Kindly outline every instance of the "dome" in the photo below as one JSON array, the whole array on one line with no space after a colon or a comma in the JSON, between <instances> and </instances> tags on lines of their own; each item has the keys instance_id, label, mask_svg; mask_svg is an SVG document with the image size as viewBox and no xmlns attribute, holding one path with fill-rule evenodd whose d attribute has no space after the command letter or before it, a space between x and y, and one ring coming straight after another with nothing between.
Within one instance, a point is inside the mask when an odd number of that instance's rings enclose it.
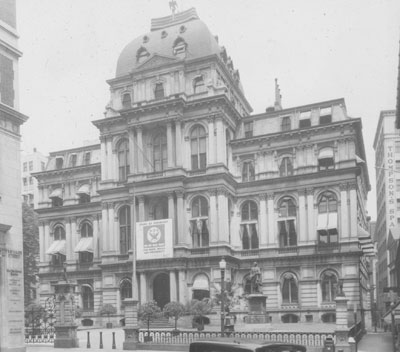
<instances>
[{"instance_id":1,"label":"dome","mask_svg":"<svg viewBox=\"0 0 400 352\"><path fill-rule=\"evenodd\" d=\"M138 62L137 56L140 51L144 51L149 58L156 54L162 56L180 60L180 57L174 55L174 45L182 39L186 46L186 52L185 59L189 60L203 57L215 54L220 55L221 49L216 39L211 33L206 25L197 16L195 9L191 9L184 12L179 13L174 16L169 16L152 20L152 26L151 31L135 39L126 46L122 51L118 60L116 72L116 77L124 76L139 67L144 61Z\"/></svg>"}]
</instances>

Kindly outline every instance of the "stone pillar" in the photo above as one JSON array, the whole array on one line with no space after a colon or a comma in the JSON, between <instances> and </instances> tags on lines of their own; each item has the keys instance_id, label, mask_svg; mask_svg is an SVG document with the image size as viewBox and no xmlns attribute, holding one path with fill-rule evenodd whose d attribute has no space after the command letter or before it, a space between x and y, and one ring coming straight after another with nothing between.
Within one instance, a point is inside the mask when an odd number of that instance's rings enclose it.
<instances>
[{"instance_id":1,"label":"stone pillar","mask_svg":"<svg viewBox=\"0 0 400 352\"><path fill-rule=\"evenodd\" d=\"M109 249L110 251L114 251L116 250L115 246L114 235L115 237L114 230L114 208L113 203L109 203L108 212L108 229L109 245Z\"/></svg>"},{"instance_id":2,"label":"stone pillar","mask_svg":"<svg viewBox=\"0 0 400 352\"><path fill-rule=\"evenodd\" d=\"M170 278L170 300L171 302L175 302L178 301L177 294L177 286L176 275L175 271L171 270L169 274Z\"/></svg>"},{"instance_id":3,"label":"stone pillar","mask_svg":"<svg viewBox=\"0 0 400 352\"><path fill-rule=\"evenodd\" d=\"M309 188L306 192L307 192L307 209L308 229L308 240L313 241L317 239L315 227L314 205L314 190L313 188Z\"/></svg>"},{"instance_id":4,"label":"stone pillar","mask_svg":"<svg viewBox=\"0 0 400 352\"><path fill-rule=\"evenodd\" d=\"M229 242L229 237L228 206L227 191L224 189L218 189L218 240L219 244L223 244L224 243L228 244Z\"/></svg>"},{"instance_id":5,"label":"stone pillar","mask_svg":"<svg viewBox=\"0 0 400 352\"><path fill-rule=\"evenodd\" d=\"M106 142L107 160L107 175L109 180L114 180L115 176L115 173L113 159L112 143L112 139L111 138L107 138Z\"/></svg>"},{"instance_id":6,"label":"stone pillar","mask_svg":"<svg viewBox=\"0 0 400 352\"><path fill-rule=\"evenodd\" d=\"M44 225L42 221L40 221L39 224L39 236L40 254L40 262L46 262L46 253L45 253L47 249L45 246L45 238L44 229Z\"/></svg>"},{"instance_id":7,"label":"stone pillar","mask_svg":"<svg viewBox=\"0 0 400 352\"><path fill-rule=\"evenodd\" d=\"M214 164L215 162L215 147L214 128L214 117L210 117L208 120L208 163L210 164Z\"/></svg>"},{"instance_id":8,"label":"stone pillar","mask_svg":"<svg viewBox=\"0 0 400 352\"><path fill-rule=\"evenodd\" d=\"M170 169L171 168L174 166L173 153L173 144L172 131L172 127L171 122L168 122L167 125L167 165Z\"/></svg>"},{"instance_id":9,"label":"stone pillar","mask_svg":"<svg viewBox=\"0 0 400 352\"><path fill-rule=\"evenodd\" d=\"M267 194L261 194L259 198L260 202L259 217L259 225L260 223L259 231L258 235L260 240L260 247L266 247L268 243L267 219Z\"/></svg>"},{"instance_id":10,"label":"stone pillar","mask_svg":"<svg viewBox=\"0 0 400 352\"><path fill-rule=\"evenodd\" d=\"M130 128L128 131L129 145L129 160L130 172L131 174L135 174L136 172L136 168L137 166L135 162L135 141L134 128Z\"/></svg>"},{"instance_id":11,"label":"stone pillar","mask_svg":"<svg viewBox=\"0 0 400 352\"><path fill-rule=\"evenodd\" d=\"M186 274L185 271L181 270L178 273L178 286L179 298L179 302L183 303L184 304L188 301L187 294Z\"/></svg>"},{"instance_id":12,"label":"stone pillar","mask_svg":"<svg viewBox=\"0 0 400 352\"><path fill-rule=\"evenodd\" d=\"M72 217L71 220L71 237L72 247L71 260L76 260L78 256L78 253L75 253L74 250L78 243L77 227L76 218L77 217Z\"/></svg>"},{"instance_id":13,"label":"stone pillar","mask_svg":"<svg viewBox=\"0 0 400 352\"><path fill-rule=\"evenodd\" d=\"M277 242L277 240L275 234L276 233L275 229L276 229L274 209L274 194L272 193L268 193L267 196L267 200L268 220L268 245L271 246L276 246Z\"/></svg>"},{"instance_id":14,"label":"stone pillar","mask_svg":"<svg viewBox=\"0 0 400 352\"><path fill-rule=\"evenodd\" d=\"M172 221L173 241L174 246L177 242L178 243L177 229L176 222L175 209L174 198L174 194L173 192L169 192L168 195L168 217L173 220Z\"/></svg>"},{"instance_id":15,"label":"stone pillar","mask_svg":"<svg viewBox=\"0 0 400 352\"><path fill-rule=\"evenodd\" d=\"M72 261L74 256L73 240L72 237L75 234L72 234L71 227L70 219L68 218L67 218L65 223L66 243L66 260L68 261Z\"/></svg>"},{"instance_id":16,"label":"stone pillar","mask_svg":"<svg viewBox=\"0 0 400 352\"><path fill-rule=\"evenodd\" d=\"M112 238L113 246L114 250L118 253L120 253L120 249L119 232L119 221L118 214L114 209L113 211L113 229Z\"/></svg>"},{"instance_id":17,"label":"stone pillar","mask_svg":"<svg viewBox=\"0 0 400 352\"><path fill-rule=\"evenodd\" d=\"M217 139L216 143L217 157L217 162L220 163L226 163L226 141L224 124L221 116L216 119Z\"/></svg>"},{"instance_id":18,"label":"stone pillar","mask_svg":"<svg viewBox=\"0 0 400 352\"><path fill-rule=\"evenodd\" d=\"M147 286L146 273L142 272L140 274L140 303L143 304L147 302Z\"/></svg>"},{"instance_id":19,"label":"stone pillar","mask_svg":"<svg viewBox=\"0 0 400 352\"><path fill-rule=\"evenodd\" d=\"M139 204L139 222L141 222L145 221L145 212L144 199L144 195L140 195L138 196L137 196Z\"/></svg>"},{"instance_id":20,"label":"stone pillar","mask_svg":"<svg viewBox=\"0 0 400 352\"><path fill-rule=\"evenodd\" d=\"M218 223L217 202L217 191L215 190L211 190L209 191L210 195L210 199L209 216L209 235L210 243L216 243L218 240Z\"/></svg>"},{"instance_id":21,"label":"stone pillar","mask_svg":"<svg viewBox=\"0 0 400 352\"><path fill-rule=\"evenodd\" d=\"M184 230L185 229L184 204L184 193L182 190L178 190L177 192L176 190L177 202L177 213L178 243L180 245L186 245L187 243L186 238L186 234Z\"/></svg>"},{"instance_id":22,"label":"stone pillar","mask_svg":"<svg viewBox=\"0 0 400 352\"><path fill-rule=\"evenodd\" d=\"M304 189L299 191L299 241L297 242L307 242L308 240L307 221L306 200L306 190Z\"/></svg>"},{"instance_id":23,"label":"stone pillar","mask_svg":"<svg viewBox=\"0 0 400 352\"><path fill-rule=\"evenodd\" d=\"M140 126L136 128L137 134L137 144L138 148L137 157L137 163L138 173L143 173L143 156L144 150L143 150L142 131L142 127Z\"/></svg>"},{"instance_id":24,"label":"stone pillar","mask_svg":"<svg viewBox=\"0 0 400 352\"><path fill-rule=\"evenodd\" d=\"M349 236L348 209L347 185L348 184L341 184L340 187L340 192L341 196L340 201L341 216L340 233L341 238L348 238Z\"/></svg>"},{"instance_id":25,"label":"stone pillar","mask_svg":"<svg viewBox=\"0 0 400 352\"><path fill-rule=\"evenodd\" d=\"M176 153L176 166L178 167L182 167L182 147L183 149L182 142L182 129L181 122L180 120L176 120L175 125L175 129L176 139L175 143L176 147L175 149Z\"/></svg>"},{"instance_id":26,"label":"stone pillar","mask_svg":"<svg viewBox=\"0 0 400 352\"><path fill-rule=\"evenodd\" d=\"M103 250L105 251L109 251L110 246L109 245L109 239L108 232L109 234L108 223L108 207L107 203L102 203L102 224Z\"/></svg>"},{"instance_id":27,"label":"stone pillar","mask_svg":"<svg viewBox=\"0 0 400 352\"><path fill-rule=\"evenodd\" d=\"M350 183L349 186L350 207L350 237L354 238L358 236L357 231L358 222L357 219L357 194L356 187L357 187L356 183Z\"/></svg>"},{"instance_id":28,"label":"stone pillar","mask_svg":"<svg viewBox=\"0 0 400 352\"><path fill-rule=\"evenodd\" d=\"M336 351L351 352L350 346L348 342L348 330L349 332L348 323L348 311L347 304L348 300L345 296L343 292L339 292L335 300L336 302L336 328L335 332L336 338ZM342 288L339 290L342 291Z\"/></svg>"},{"instance_id":29,"label":"stone pillar","mask_svg":"<svg viewBox=\"0 0 400 352\"><path fill-rule=\"evenodd\" d=\"M107 161L106 142L106 138L105 136L101 136L100 138L101 144L101 178L103 181L107 179Z\"/></svg>"},{"instance_id":30,"label":"stone pillar","mask_svg":"<svg viewBox=\"0 0 400 352\"><path fill-rule=\"evenodd\" d=\"M98 247L99 229L99 222L98 215L96 215L94 216L93 225L93 256L94 258L98 258L99 249Z\"/></svg>"},{"instance_id":31,"label":"stone pillar","mask_svg":"<svg viewBox=\"0 0 400 352\"><path fill-rule=\"evenodd\" d=\"M138 336L139 338L138 314L138 301L134 299L124 299L125 313L125 328L124 326L125 339L123 343L123 350L137 350L137 345L139 341Z\"/></svg>"}]
</instances>

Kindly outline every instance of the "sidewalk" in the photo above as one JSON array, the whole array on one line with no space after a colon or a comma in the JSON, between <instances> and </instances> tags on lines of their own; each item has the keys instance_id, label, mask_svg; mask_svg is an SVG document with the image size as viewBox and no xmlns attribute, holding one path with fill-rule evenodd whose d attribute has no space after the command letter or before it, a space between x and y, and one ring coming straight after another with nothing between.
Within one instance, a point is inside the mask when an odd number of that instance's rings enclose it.
<instances>
[{"instance_id":1,"label":"sidewalk","mask_svg":"<svg viewBox=\"0 0 400 352\"><path fill-rule=\"evenodd\" d=\"M358 343L358 352L392 352L393 350L392 340L392 336L390 332L379 332L375 333L373 332L369 332L363 336L362 340Z\"/></svg>"}]
</instances>

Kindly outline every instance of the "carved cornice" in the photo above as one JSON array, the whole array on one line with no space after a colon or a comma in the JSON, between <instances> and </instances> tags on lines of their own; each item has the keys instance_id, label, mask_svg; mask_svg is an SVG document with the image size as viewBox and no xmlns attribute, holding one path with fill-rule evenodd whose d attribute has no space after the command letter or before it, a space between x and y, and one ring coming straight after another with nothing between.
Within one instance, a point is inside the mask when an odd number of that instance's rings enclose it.
<instances>
[{"instance_id":1,"label":"carved cornice","mask_svg":"<svg viewBox=\"0 0 400 352\"><path fill-rule=\"evenodd\" d=\"M347 191L348 189L348 184L344 183L341 183L339 187L340 187L340 191Z\"/></svg>"}]
</instances>

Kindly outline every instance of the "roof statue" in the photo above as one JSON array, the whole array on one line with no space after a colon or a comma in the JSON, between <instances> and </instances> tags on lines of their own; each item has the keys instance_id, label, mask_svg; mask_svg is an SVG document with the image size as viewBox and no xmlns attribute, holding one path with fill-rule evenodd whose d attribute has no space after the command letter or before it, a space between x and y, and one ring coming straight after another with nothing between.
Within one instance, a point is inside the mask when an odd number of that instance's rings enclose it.
<instances>
[{"instance_id":1,"label":"roof statue","mask_svg":"<svg viewBox=\"0 0 400 352\"><path fill-rule=\"evenodd\" d=\"M176 11L177 13L177 8L178 6L176 1L175 0L171 0L170 2L169 0L169 5L172 12L172 17L174 18Z\"/></svg>"},{"instance_id":2,"label":"roof statue","mask_svg":"<svg viewBox=\"0 0 400 352\"><path fill-rule=\"evenodd\" d=\"M275 111L282 110L282 103L281 98L282 100L282 95L280 94L280 90L277 77L276 79L275 77L275 101L274 105Z\"/></svg>"}]
</instances>

